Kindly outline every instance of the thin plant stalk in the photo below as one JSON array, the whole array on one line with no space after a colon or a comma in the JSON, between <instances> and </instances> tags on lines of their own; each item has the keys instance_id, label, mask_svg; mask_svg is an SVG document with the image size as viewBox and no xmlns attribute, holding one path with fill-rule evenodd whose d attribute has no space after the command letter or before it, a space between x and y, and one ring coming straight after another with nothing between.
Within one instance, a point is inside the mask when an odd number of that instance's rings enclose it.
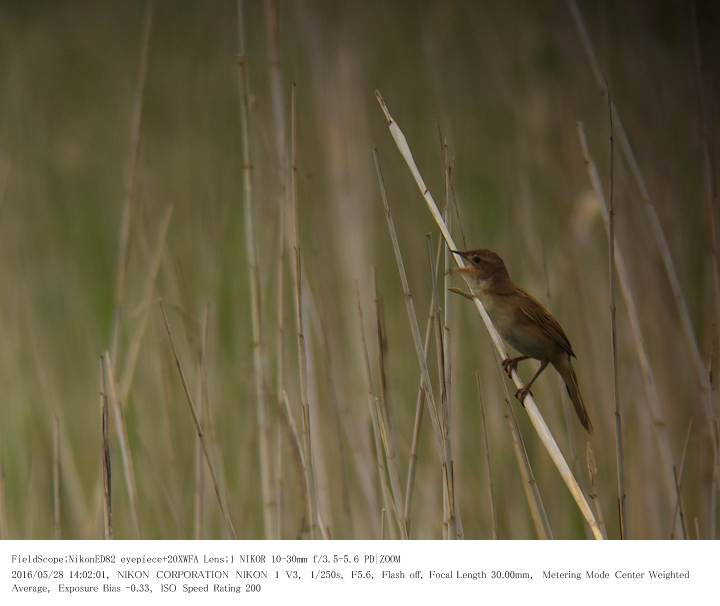
<instances>
[{"instance_id":1,"label":"thin plant stalk","mask_svg":"<svg viewBox=\"0 0 720 606\"><path fill-rule=\"evenodd\" d=\"M720 304L720 270L717 217L718 190L714 166L714 157L703 88L704 82L704 71L698 25L696 1L691 2L691 14L696 73L700 137L702 142L705 189L705 204L710 242L711 261L713 269L713 283L715 296L716 330L720 325L720 315L717 311ZM707 385L706 390L710 397L704 398L711 427L710 433L713 452L712 470L713 487L710 493L710 528L709 537L714 538L717 515L716 509L717 501L717 487L720 474L720 444L716 433L717 417L712 405L712 379L709 373L705 373Z\"/></svg>"},{"instance_id":2,"label":"thin plant stalk","mask_svg":"<svg viewBox=\"0 0 720 606\"><path fill-rule=\"evenodd\" d=\"M419 382L416 400L415 414L406 482L405 499L403 511L403 517L409 534L410 522L410 512L415 483L416 469L418 457L417 453L420 433L422 425L424 409L424 392L422 378ZM435 308L432 293L429 307L428 318L426 325L423 346L423 357L427 360ZM441 242L438 242L438 246L435 261L435 271L439 265L439 261L441 252Z\"/></svg>"},{"instance_id":3,"label":"thin plant stalk","mask_svg":"<svg viewBox=\"0 0 720 606\"><path fill-rule=\"evenodd\" d=\"M677 524L677 519L679 515L680 527L683 533L682 538L687 539L688 535L682 496L682 489L686 466L686 461L689 442L693 425L693 418L690 419L686 433L680 463L679 471L674 467L674 474L676 489L676 500L671 527L670 538L672 539L676 538L675 531Z\"/></svg>"},{"instance_id":4,"label":"thin plant stalk","mask_svg":"<svg viewBox=\"0 0 720 606\"><path fill-rule=\"evenodd\" d=\"M105 352L101 357L106 393L114 419L126 483L134 529L137 538L142 538L139 509L134 467L123 411L117 396L117 391L111 358L109 352Z\"/></svg>"},{"instance_id":5,"label":"thin plant stalk","mask_svg":"<svg viewBox=\"0 0 720 606\"><path fill-rule=\"evenodd\" d=\"M376 445L380 479L384 494L388 495L389 504L401 538L407 538L407 528L402 515L402 495L398 478L393 444L386 417L383 411L380 398L374 392L369 353L364 326L364 317L361 304L359 290L356 290L360 335L364 354L366 377L368 384L368 399L370 418L371 418Z\"/></svg>"},{"instance_id":6,"label":"thin plant stalk","mask_svg":"<svg viewBox=\"0 0 720 606\"><path fill-rule=\"evenodd\" d=\"M100 374L101 387L100 394L101 418L101 456L103 519L103 538L107 540L113 539L112 495L111 455L109 433L109 399L107 392L105 365L101 359Z\"/></svg>"},{"instance_id":7,"label":"thin plant stalk","mask_svg":"<svg viewBox=\"0 0 720 606\"><path fill-rule=\"evenodd\" d=\"M62 539L61 514L61 496L62 492L61 483L60 441L59 419L57 415L53 418L53 514L54 539Z\"/></svg>"},{"instance_id":8,"label":"thin plant stalk","mask_svg":"<svg viewBox=\"0 0 720 606\"><path fill-rule=\"evenodd\" d=\"M6 498L5 470L4 459L0 453L0 540L4 540L9 538L7 517Z\"/></svg>"},{"instance_id":9,"label":"thin plant stalk","mask_svg":"<svg viewBox=\"0 0 720 606\"><path fill-rule=\"evenodd\" d=\"M495 496L491 462L489 442L487 427L486 410L482 395L479 373L477 371L475 375L480 403L483 436L484 450L486 461L488 480L488 488L489 506L491 518L491 526L492 538L498 540L497 522L495 506Z\"/></svg>"},{"instance_id":10,"label":"thin plant stalk","mask_svg":"<svg viewBox=\"0 0 720 606\"><path fill-rule=\"evenodd\" d=\"M513 449L521 476L523 487L530 511L531 516L538 538L544 540L553 538L552 532L540 493L528 457L526 449L515 418L510 401L507 397L503 399L506 405L504 416L511 434Z\"/></svg>"},{"instance_id":11,"label":"thin plant stalk","mask_svg":"<svg viewBox=\"0 0 720 606\"><path fill-rule=\"evenodd\" d=\"M561 476L596 539L604 538L585 495L580 487L542 416L532 394L528 394L524 401L524 406L533 426ZM390 132L414 179L434 219L441 231L448 248L455 251L456 245L434 200L421 176L404 135L392 117L379 91L376 91L376 97L386 118ZM507 359L505 348L500 336L479 299L473 298L475 305L480 314L501 359ZM518 388L524 386L517 372L512 371L512 380ZM461 268L465 267L464 259L454 254L455 263Z\"/></svg>"},{"instance_id":12,"label":"thin plant stalk","mask_svg":"<svg viewBox=\"0 0 720 606\"><path fill-rule=\"evenodd\" d=\"M379 432L381 438L393 499L393 508L396 518L401 539L408 539L407 530L403 517L403 506L404 501L398 471L397 451L387 391L386 376L385 347L385 334L382 301L378 291L376 268L372 267L372 271L376 316L376 332L378 341L379 381L378 396L377 401L379 405L376 412ZM358 304L360 307L360 295L358 291Z\"/></svg>"},{"instance_id":13,"label":"thin plant stalk","mask_svg":"<svg viewBox=\"0 0 720 606\"><path fill-rule=\"evenodd\" d=\"M608 231L608 256L610 331L612 376L613 399L615 411L615 447L616 459L619 526L620 539L629 538L626 495L622 408L619 393L617 358L617 337L615 291L615 220L614 197L614 150L613 107L612 98L608 94L609 127L610 131L609 138L609 201L607 213Z\"/></svg>"},{"instance_id":14,"label":"thin plant stalk","mask_svg":"<svg viewBox=\"0 0 720 606\"><path fill-rule=\"evenodd\" d=\"M606 529L600 501L598 494L597 477L598 479L598 469L593 449L589 441L586 444L586 462L590 484L589 498L593 506L600 526L604 534L606 535Z\"/></svg>"},{"instance_id":15,"label":"thin plant stalk","mask_svg":"<svg viewBox=\"0 0 720 606\"><path fill-rule=\"evenodd\" d=\"M291 408L287 392L283 390L281 394L281 400L292 439L292 443L296 452L299 462L303 479L303 494L306 507L306 513L308 520L312 519L313 505L311 499L311 486L312 482L304 451L304 447Z\"/></svg>"},{"instance_id":16,"label":"thin plant stalk","mask_svg":"<svg viewBox=\"0 0 720 606\"><path fill-rule=\"evenodd\" d=\"M160 305L163 320L173 356L180 378L186 400L193 422L197 436L201 443L204 455L208 468L219 508L231 537L234 539L238 538L235 528L222 496L218 479L211 457L205 434L203 428L200 424L196 409L185 374L184 370L177 351L174 339L167 316L164 303L161 300Z\"/></svg>"},{"instance_id":17,"label":"thin plant stalk","mask_svg":"<svg viewBox=\"0 0 720 606\"><path fill-rule=\"evenodd\" d=\"M263 517L265 538L274 538L275 521L277 505L273 493L274 482L271 443L271 427L269 422L265 391L264 348L261 321L261 300L259 270L257 259L256 231L254 218L252 168L250 153L249 114L249 88L248 59L245 48L243 9L243 0L238 0L238 59L240 94L242 175L246 253L248 266L252 333L253 372L255 384L256 412L257 416Z\"/></svg>"},{"instance_id":18,"label":"thin plant stalk","mask_svg":"<svg viewBox=\"0 0 720 606\"><path fill-rule=\"evenodd\" d=\"M164 255L167 234L172 215L172 205L167 205L161 221L156 244L150 262L141 302L142 314L135 332L130 341L123 368L122 380L120 382L119 397L122 408L126 408L129 395L133 382L137 363L151 310L159 272Z\"/></svg>"},{"instance_id":19,"label":"thin plant stalk","mask_svg":"<svg viewBox=\"0 0 720 606\"><path fill-rule=\"evenodd\" d=\"M311 538L316 538L318 534L318 527L323 538L328 538L323 524L319 523L317 501L317 489L313 466L310 409L310 405L307 384L307 354L304 329L302 295L302 268L299 248L295 247L296 276L295 293L295 301L299 378L302 418L302 436L303 448L310 481L310 502L311 506L310 517Z\"/></svg>"},{"instance_id":20,"label":"thin plant stalk","mask_svg":"<svg viewBox=\"0 0 720 606\"><path fill-rule=\"evenodd\" d=\"M197 391L196 398L199 403L198 419L201 426L209 427L209 410L205 392L207 384L207 354L209 305L205 304L203 310L200 323L200 331L201 339L197 375ZM195 454L195 482L194 525L194 539L202 539L205 517L205 468L202 451L202 445L198 439L196 443Z\"/></svg>"},{"instance_id":21,"label":"thin plant stalk","mask_svg":"<svg viewBox=\"0 0 720 606\"><path fill-rule=\"evenodd\" d=\"M439 410L434 396L433 389L420 335L417 317L413 300L403 262L393 218L390 209L380 168L377 152L373 149L373 157L390 236L400 276L415 349L425 393L425 402L432 422L437 443L440 449L443 479L443 498L447 500L447 516L443 521L443 530L446 537L452 539L457 538L457 529L455 511L454 476L452 465L452 458L449 451L449 443L439 415Z\"/></svg>"},{"instance_id":22,"label":"thin plant stalk","mask_svg":"<svg viewBox=\"0 0 720 606\"><path fill-rule=\"evenodd\" d=\"M115 288L110 351L111 359L116 360L122 314L127 269L129 254L129 240L132 215L135 204L137 185L137 170L141 141L143 109L149 59L149 49L154 13L154 0L148 0L144 21L140 61L131 117L130 142L130 149L125 178L125 195L122 214L118 247L118 257Z\"/></svg>"},{"instance_id":23,"label":"thin plant stalk","mask_svg":"<svg viewBox=\"0 0 720 606\"><path fill-rule=\"evenodd\" d=\"M583 18L575 0L566 0L590 65L591 71L601 92L605 96L614 116L615 127L621 152L636 183L646 211L649 225L654 235L675 303L697 376L698 385L704 387L706 380L702 358L696 334L693 328L684 292L679 280L668 242L657 212L654 201L651 197L619 114L609 93L607 81L598 61Z\"/></svg>"}]
</instances>

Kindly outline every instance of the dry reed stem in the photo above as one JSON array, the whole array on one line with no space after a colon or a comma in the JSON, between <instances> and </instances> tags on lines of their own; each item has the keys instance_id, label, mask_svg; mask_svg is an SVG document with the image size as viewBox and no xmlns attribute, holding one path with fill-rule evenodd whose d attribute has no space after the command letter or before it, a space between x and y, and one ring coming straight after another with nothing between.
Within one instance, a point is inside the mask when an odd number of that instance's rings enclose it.
<instances>
[{"instance_id":1,"label":"dry reed stem","mask_svg":"<svg viewBox=\"0 0 720 606\"><path fill-rule=\"evenodd\" d=\"M491 526L492 538L496 540L498 539L496 512L495 507L495 496L490 453L490 448L487 427L486 412L485 405L483 400L479 372L476 371L475 375L480 405L482 425L484 449L488 476L488 484L489 506L491 518Z\"/></svg>"},{"instance_id":2,"label":"dry reed stem","mask_svg":"<svg viewBox=\"0 0 720 606\"><path fill-rule=\"evenodd\" d=\"M131 339L126 356L119 392L119 400L122 407L126 408L130 391L133 383L136 367L152 306L159 271L164 255L166 238L173 210L173 206L167 205L161 221L156 245L150 261L147 277L145 282L141 304L141 317L136 330Z\"/></svg>"},{"instance_id":3,"label":"dry reed stem","mask_svg":"<svg viewBox=\"0 0 720 606\"><path fill-rule=\"evenodd\" d=\"M399 477L396 442L390 407L388 400L386 376L385 349L386 345L382 301L378 291L377 274L374 265L372 271L372 280L374 291L375 307L376 333L378 344L379 385L376 412L379 431L385 459L385 468L390 480L389 485L392 491L393 508L400 538L404 539L408 538L407 528L404 522L403 511L404 500ZM360 307L360 294L358 290L358 304ZM363 322L361 314L361 323Z\"/></svg>"},{"instance_id":4,"label":"dry reed stem","mask_svg":"<svg viewBox=\"0 0 720 606\"><path fill-rule=\"evenodd\" d=\"M410 511L415 482L417 459L418 459L417 452L422 424L424 407L424 393L422 377L419 382L416 400L413 429L406 481L405 500L403 510L403 517L409 534L410 530ZM433 293L431 293L431 300L429 305L428 318L426 325L423 346L423 355L426 361L429 349L430 340L433 323L433 317L435 309L433 301ZM441 251L442 241L439 241L435 259L435 272L439 266L439 262Z\"/></svg>"},{"instance_id":5,"label":"dry reed stem","mask_svg":"<svg viewBox=\"0 0 720 606\"><path fill-rule=\"evenodd\" d=\"M572 495L596 539L604 538L586 498L570 469L547 425L539 411L532 394L528 394L524 401L524 407L535 429ZM386 118L390 132L413 177L424 199L448 246L452 250L456 249L455 243L418 169L404 135L392 117L379 91L376 91L376 97ZM507 358L504 346L498 333L479 299L473 299L501 359ZM524 386L517 372L513 371L512 380L518 388ZM462 257L454 255L455 263L461 268L466 267Z\"/></svg>"},{"instance_id":6,"label":"dry reed stem","mask_svg":"<svg viewBox=\"0 0 720 606\"><path fill-rule=\"evenodd\" d=\"M284 389L281 394L281 400L292 439L292 443L296 452L300 467L303 480L303 490L304 500L306 504L306 514L310 520L312 516L313 507L311 499L311 479L304 452L302 441L298 431L296 422L293 416L287 392Z\"/></svg>"},{"instance_id":7,"label":"dry reed stem","mask_svg":"<svg viewBox=\"0 0 720 606\"><path fill-rule=\"evenodd\" d=\"M208 400L205 396L207 387L207 365L208 323L209 309L206 303L202 312L200 324L200 353L198 363L197 393L196 398L199 403L198 420L201 426L210 427L210 413L208 405ZM205 517L205 469L202 451L202 444L197 439L195 451L195 482L194 523L194 539L202 539Z\"/></svg>"},{"instance_id":8,"label":"dry reed stem","mask_svg":"<svg viewBox=\"0 0 720 606\"><path fill-rule=\"evenodd\" d=\"M688 536L681 490L682 490L686 466L687 454L694 418L693 416L688 424L682 451L679 471L675 468L673 468L676 489L676 500L670 534L671 539L675 538L675 531L677 524L677 519L679 515L680 526L685 540Z\"/></svg>"},{"instance_id":9,"label":"dry reed stem","mask_svg":"<svg viewBox=\"0 0 720 606\"><path fill-rule=\"evenodd\" d=\"M614 151L613 108L612 97L608 94L609 128L609 203L607 212L608 240L609 307L610 315L611 366L612 370L612 388L615 413L615 444L618 497L619 529L620 539L628 538L629 534L628 524L625 479L625 469L622 408L619 393L617 357L617 337L615 291L615 241L614 176Z\"/></svg>"},{"instance_id":10,"label":"dry reed stem","mask_svg":"<svg viewBox=\"0 0 720 606\"><path fill-rule=\"evenodd\" d=\"M303 448L310 481L310 488L311 517L309 521L311 529L311 538L316 539L319 527L322 538L328 539L326 530L319 520L317 501L317 488L313 465L310 406L307 383L307 353L305 340L302 297L302 268L299 248L295 247L295 264L296 268L295 301L299 382L301 402Z\"/></svg>"},{"instance_id":11,"label":"dry reed stem","mask_svg":"<svg viewBox=\"0 0 720 606\"><path fill-rule=\"evenodd\" d=\"M103 536L105 540L113 539L112 500L111 450L110 452L109 429L109 404L108 391L106 381L107 374L105 371L106 362L103 355L101 359L100 372L100 377L101 433L101 459L102 481L103 525Z\"/></svg>"},{"instance_id":12,"label":"dry reed stem","mask_svg":"<svg viewBox=\"0 0 720 606\"><path fill-rule=\"evenodd\" d=\"M376 397L374 393L370 360L369 351L365 334L363 314L360 300L359 287L356 282L356 300L358 313L362 352L368 389L367 401L368 405L368 413L371 423L371 427L378 480L380 485L383 501L383 507L380 515L391 508L391 491L388 485L388 478L384 470L382 453L375 405ZM385 536L382 528L381 528L381 537Z\"/></svg>"},{"instance_id":13,"label":"dry reed stem","mask_svg":"<svg viewBox=\"0 0 720 606\"><path fill-rule=\"evenodd\" d=\"M9 539L8 528L6 500L5 469L4 460L0 452L0 540Z\"/></svg>"},{"instance_id":14,"label":"dry reed stem","mask_svg":"<svg viewBox=\"0 0 720 606\"><path fill-rule=\"evenodd\" d=\"M597 486L598 470L596 461L592 447L589 441L586 444L586 462L590 484L589 498L594 508L598 522L604 535L607 536L606 527L600 501L597 490Z\"/></svg>"},{"instance_id":15,"label":"dry reed stem","mask_svg":"<svg viewBox=\"0 0 720 606\"><path fill-rule=\"evenodd\" d=\"M398 478L396 463L397 464L392 437L382 406L380 397L375 394L368 347L364 325L364 316L361 303L359 288L356 283L356 294L360 336L364 356L366 377L368 388L368 407L376 446L379 477L384 494L389 500L385 508L389 505L396 523L398 532L402 539L407 539L407 530L401 506L403 499Z\"/></svg>"},{"instance_id":16,"label":"dry reed stem","mask_svg":"<svg viewBox=\"0 0 720 606\"><path fill-rule=\"evenodd\" d=\"M528 458L526 449L515 418L509 398L505 397L504 401L506 405L504 416L511 434L513 449L522 480L523 488L529 507L532 520L539 539L543 540L552 539L553 535L540 493Z\"/></svg>"},{"instance_id":17,"label":"dry reed stem","mask_svg":"<svg viewBox=\"0 0 720 606\"><path fill-rule=\"evenodd\" d=\"M129 255L129 239L133 208L135 203L137 179L137 169L141 139L141 130L144 99L149 59L149 48L154 12L154 0L148 0L144 21L140 61L131 117L130 142L130 152L126 169L125 182L125 196L121 221L120 236L118 246L118 256L112 325L110 354L113 360L117 360L117 353L124 295L127 267Z\"/></svg>"},{"instance_id":18,"label":"dry reed stem","mask_svg":"<svg viewBox=\"0 0 720 606\"><path fill-rule=\"evenodd\" d=\"M241 116L242 179L243 191L245 239L249 281L252 334L253 372L255 383L256 410L258 427L261 486L263 504L262 508L265 538L274 538L277 510L273 492L274 483L271 444L271 431L265 394L264 346L262 331L260 279L257 257L256 233L254 215L252 173L252 166L250 154L249 78L244 36L243 1L238 0L238 57Z\"/></svg>"},{"instance_id":19,"label":"dry reed stem","mask_svg":"<svg viewBox=\"0 0 720 606\"><path fill-rule=\"evenodd\" d=\"M455 513L454 480L448 441L435 399L433 389L420 335L418 322L413 298L411 294L394 223L387 196L376 150L373 148L373 156L381 197L385 212L389 232L400 277L415 350L425 394L425 401L432 423L441 458L443 478L443 499L447 500L447 515L443 521L444 537L453 539L457 537L457 529Z\"/></svg>"},{"instance_id":20,"label":"dry reed stem","mask_svg":"<svg viewBox=\"0 0 720 606\"><path fill-rule=\"evenodd\" d=\"M680 283L669 246L653 200L650 195L620 116L609 94L606 79L597 59L584 21L575 0L566 0L575 23L590 65L591 71L601 92L607 99L615 119L615 131L618 137L620 148L640 193L648 218L649 225L654 235L677 309L683 331L685 335L697 375L698 383L701 387L705 387L706 377L700 349L692 323L683 289Z\"/></svg>"},{"instance_id":21,"label":"dry reed stem","mask_svg":"<svg viewBox=\"0 0 720 606\"><path fill-rule=\"evenodd\" d=\"M179 357L170 325L166 314L164 302L160 300L160 307L164 324L171 348L172 353L180 378L187 404L190 412L197 435L201 443L204 455L208 468L219 508L229 532L233 540L238 538L235 528L225 503L221 492L217 474L213 465L203 428L200 424L194 403L182 364Z\"/></svg>"},{"instance_id":22,"label":"dry reed stem","mask_svg":"<svg viewBox=\"0 0 720 606\"><path fill-rule=\"evenodd\" d=\"M665 487L669 497L675 493L675 484L672 471L675 464L666 424L664 420L657 386L640 326L639 315L630 283L629 275L622 250L616 240L614 250L615 267L627 313L633 339L641 368L652 424L652 428L657 441L662 461L661 472L665 482ZM579 121L577 128L581 147L589 177L599 205L606 229L609 234L609 225L608 208L597 168L590 154L583 126Z\"/></svg>"},{"instance_id":23,"label":"dry reed stem","mask_svg":"<svg viewBox=\"0 0 720 606\"><path fill-rule=\"evenodd\" d=\"M61 483L60 441L59 419L55 414L53 421L53 463L52 467L53 485L53 533L55 539L62 539L61 514L61 496L62 492Z\"/></svg>"},{"instance_id":24,"label":"dry reed stem","mask_svg":"<svg viewBox=\"0 0 720 606\"><path fill-rule=\"evenodd\" d=\"M717 217L718 195L714 165L714 158L703 90L704 80L704 70L703 66L697 15L696 4L694 0L691 4L691 14L696 73L700 135L703 151L703 161L705 180L705 205L710 241L710 250L713 269L713 282L715 295L716 327L720 326L720 314L717 310L720 305L720 270ZM716 497L720 471L720 444L715 429L718 417L712 406L712 396L706 400L707 413L712 425L710 433L713 450L713 487L710 498L711 520L709 538L715 538L715 525L717 517L716 506L717 502ZM707 374L707 391L711 394L712 386L712 378Z\"/></svg>"},{"instance_id":25,"label":"dry reed stem","mask_svg":"<svg viewBox=\"0 0 720 606\"><path fill-rule=\"evenodd\" d=\"M117 392L112 362L109 352L102 353L101 360L103 369L105 390L114 419L124 472L131 509L131 515L137 539L142 537L134 467L123 410L117 396Z\"/></svg>"}]
</instances>

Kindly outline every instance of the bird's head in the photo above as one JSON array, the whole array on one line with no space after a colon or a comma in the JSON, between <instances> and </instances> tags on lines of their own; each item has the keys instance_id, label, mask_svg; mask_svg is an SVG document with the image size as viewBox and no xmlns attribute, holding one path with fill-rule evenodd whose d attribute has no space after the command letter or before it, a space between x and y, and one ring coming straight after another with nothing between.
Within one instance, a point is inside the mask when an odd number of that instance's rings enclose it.
<instances>
[{"instance_id":1,"label":"bird's head","mask_svg":"<svg viewBox=\"0 0 720 606\"><path fill-rule=\"evenodd\" d=\"M508 273L505 264L500 256L493 251L486 249L476 249L467 251L450 251L460 256L468 263L467 267L460 269L461 272L470 275L479 281L488 281L499 278L508 278Z\"/></svg>"}]
</instances>

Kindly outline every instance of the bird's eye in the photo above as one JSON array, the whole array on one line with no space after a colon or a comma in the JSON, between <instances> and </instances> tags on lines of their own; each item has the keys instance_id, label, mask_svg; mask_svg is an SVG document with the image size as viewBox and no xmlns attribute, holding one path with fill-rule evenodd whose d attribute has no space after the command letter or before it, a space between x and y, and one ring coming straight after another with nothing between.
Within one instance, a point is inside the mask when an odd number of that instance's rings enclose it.
<instances>
[{"instance_id":1,"label":"bird's eye","mask_svg":"<svg viewBox=\"0 0 720 606\"><path fill-rule=\"evenodd\" d=\"M474 255L476 256L473 256L472 261L477 264L481 263L482 258L478 255Z\"/></svg>"}]
</instances>

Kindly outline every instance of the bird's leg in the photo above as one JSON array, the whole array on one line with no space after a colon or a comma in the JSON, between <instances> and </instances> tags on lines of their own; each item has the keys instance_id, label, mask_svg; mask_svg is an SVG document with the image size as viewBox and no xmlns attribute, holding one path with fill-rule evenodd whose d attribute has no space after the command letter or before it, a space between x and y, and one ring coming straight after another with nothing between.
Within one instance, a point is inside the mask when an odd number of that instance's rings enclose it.
<instances>
[{"instance_id":1,"label":"bird's leg","mask_svg":"<svg viewBox=\"0 0 720 606\"><path fill-rule=\"evenodd\" d=\"M519 356L521 357L512 358L508 357L501 362L503 369L510 379L513 370L516 370L518 363L525 360L530 359L530 356Z\"/></svg>"},{"instance_id":2,"label":"bird's leg","mask_svg":"<svg viewBox=\"0 0 720 606\"><path fill-rule=\"evenodd\" d=\"M548 364L548 361L542 361L540 367L532 378L527 385L517 390L515 396L520 402L524 407L524 400L528 393L530 393L530 389L532 385Z\"/></svg>"}]
</instances>

